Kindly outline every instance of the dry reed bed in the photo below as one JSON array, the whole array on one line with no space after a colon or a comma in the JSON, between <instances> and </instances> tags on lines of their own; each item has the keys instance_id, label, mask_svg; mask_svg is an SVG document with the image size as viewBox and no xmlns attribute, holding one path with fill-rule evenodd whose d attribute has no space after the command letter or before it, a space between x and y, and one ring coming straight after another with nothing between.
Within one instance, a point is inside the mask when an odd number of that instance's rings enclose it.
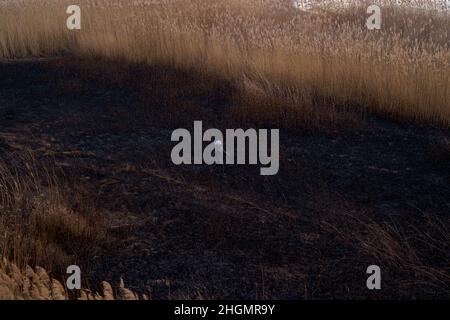
<instances>
[{"instance_id":1,"label":"dry reed bed","mask_svg":"<svg viewBox=\"0 0 450 320\"><path fill-rule=\"evenodd\" d=\"M449 17L446 12L416 10L408 7L386 6L383 12L384 27L378 31L370 31L365 28L366 14L364 4L341 8L319 6L316 10L305 12L294 10L290 1L280 0L239 0L219 1L215 0L159 1L119 1L87 0L79 2L82 9L82 31L68 31L65 27L65 1L42 0L25 5L5 5L0 13L0 57L7 58L54 55L66 53L115 59L123 61L198 70L219 75L236 82L244 96L261 96L281 100L275 106L267 103L258 107L258 113L241 105L238 113L250 120L257 120L262 116L276 123L295 125L300 121L306 121L318 106L354 106L396 117L444 124L450 124L450 44Z\"/></svg>"}]
</instances>

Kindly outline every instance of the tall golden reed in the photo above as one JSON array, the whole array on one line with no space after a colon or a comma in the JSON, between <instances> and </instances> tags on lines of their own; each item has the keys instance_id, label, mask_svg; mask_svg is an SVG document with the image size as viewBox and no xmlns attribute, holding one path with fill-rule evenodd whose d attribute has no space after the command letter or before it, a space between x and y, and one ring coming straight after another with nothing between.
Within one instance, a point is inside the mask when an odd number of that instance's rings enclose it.
<instances>
[{"instance_id":1,"label":"tall golden reed","mask_svg":"<svg viewBox=\"0 0 450 320\"><path fill-rule=\"evenodd\" d=\"M265 99L284 97L280 104L298 117L305 111L324 105L361 108L394 117L436 123L446 126L450 125L450 16L448 12L418 10L407 6L397 7L388 4L383 10L383 25L381 30L369 31L365 26L367 5L358 0L358 5L339 7L325 3L308 12L295 10L289 0L163 0L159 1L83 0L77 1L82 9L82 30L69 32L65 26L67 1L40 0L31 3L3 5L0 12L0 59L65 54L116 59L122 61L197 70L218 75L237 83L245 95L259 94ZM252 112L247 112L248 117L258 117ZM271 110L260 110L262 114Z\"/></svg>"}]
</instances>

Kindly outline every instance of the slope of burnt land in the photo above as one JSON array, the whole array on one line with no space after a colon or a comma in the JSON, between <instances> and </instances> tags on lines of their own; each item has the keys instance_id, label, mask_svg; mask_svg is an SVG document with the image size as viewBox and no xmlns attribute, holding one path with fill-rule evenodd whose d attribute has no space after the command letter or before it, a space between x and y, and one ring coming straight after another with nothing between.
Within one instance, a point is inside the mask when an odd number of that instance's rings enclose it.
<instances>
[{"instance_id":1,"label":"slope of burnt land","mask_svg":"<svg viewBox=\"0 0 450 320\"><path fill-rule=\"evenodd\" d=\"M51 158L69 184L80 186L72 190L93 199L105 216L108 238L91 256L84 272L94 284L98 279L116 282L122 275L131 289L151 292L153 297L162 299L191 298L393 298L446 297L450 294L450 272L448 264L450 250L450 135L447 129L398 122L366 115L358 128L345 130L280 129L280 172L275 176L259 176L259 166L174 166L170 158L172 130L179 127L192 128L194 120L203 120L205 127L232 128L242 125L234 123L229 111L233 104L233 85L207 76L164 68L132 67L110 62L62 58L51 60L0 63L0 141L3 157L31 151L40 162ZM383 273L383 290L370 292L366 287L366 267L373 264L379 265Z\"/></svg>"}]
</instances>

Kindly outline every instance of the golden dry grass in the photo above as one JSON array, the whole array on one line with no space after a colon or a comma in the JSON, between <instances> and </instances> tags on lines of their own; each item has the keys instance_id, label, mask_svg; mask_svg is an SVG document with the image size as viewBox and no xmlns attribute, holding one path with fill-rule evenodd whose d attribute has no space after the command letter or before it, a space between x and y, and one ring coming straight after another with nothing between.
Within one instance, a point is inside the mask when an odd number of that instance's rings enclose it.
<instances>
[{"instance_id":1,"label":"golden dry grass","mask_svg":"<svg viewBox=\"0 0 450 320\"><path fill-rule=\"evenodd\" d=\"M28 264L36 264L45 266L52 271L64 271L67 266L74 263L84 263L96 243L100 242L104 237L105 233L100 216L86 199L75 200L68 197L71 192L60 182L55 171L50 169L52 164L43 165L30 154L23 155L12 154L7 158L0 161L0 256L22 267Z\"/></svg>"},{"instance_id":2,"label":"golden dry grass","mask_svg":"<svg viewBox=\"0 0 450 320\"><path fill-rule=\"evenodd\" d=\"M416 10L408 7L385 6L383 13L383 28L377 32L365 29L366 7L360 0L359 5L339 9L323 5L308 13L294 10L290 1L280 0L239 0L219 1L215 0L159 1L99 1L88 0L79 2L82 9L82 31L68 31L65 26L67 2L46 0L29 4L5 4L0 13L0 58L7 58L69 54L108 58L131 62L198 70L219 75L238 83L245 97L260 92L269 97L282 98L276 110L263 110L274 106L262 104L256 113L250 102L239 108L240 115L257 121L261 114L283 122L287 117L290 124L308 121L308 115L320 105L357 107L404 119L412 119L448 125L450 121L450 50L449 15L445 12Z\"/></svg>"},{"instance_id":3,"label":"golden dry grass","mask_svg":"<svg viewBox=\"0 0 450 320\"><path fill-rule=\"evenodd\" d=\"M69 299L90 300L126 300L149 299L145 294L141 297L125 287L123 279L115 290L107 281L101 283L102 290L100 294L85 287L80 290L70 291L59 281L69 265L76 264L82 266L89 265L89 261L100 245L106 242L106 225L104 219L86 197L74 190L74 186L68 187L69 179L60 176L62 172L57 171L51 161L38 160L32 153L18 153L12 152L0 159L0 300L65 300ZM46 270L57 277L51 278ZM28 265L37 265L34 269ZM89 282L84 280L83 285Z\"/></svg>"}]
</instances>

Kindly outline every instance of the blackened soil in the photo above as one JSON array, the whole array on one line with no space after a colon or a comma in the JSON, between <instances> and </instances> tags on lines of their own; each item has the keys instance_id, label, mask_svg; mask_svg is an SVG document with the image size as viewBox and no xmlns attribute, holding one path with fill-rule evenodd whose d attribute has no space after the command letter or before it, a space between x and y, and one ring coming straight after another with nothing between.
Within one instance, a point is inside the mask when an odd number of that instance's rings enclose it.
<instances>
[{"instance_id":1,"label":"blackened soil","mask_svg":"<svg viewBox=\"0 0 450 320\"><path fill-rule=\"evenodd\" d=\"M233 128L233 119L229 111L233 104L233 85L197 74L160 68L127 67L102 61L85 61L69 58L53 60L0 63L0 146L3 153L33 152L38 159L52 159L74 185L82 183L84 193L93 197L107 218L109 239L90 260L89 269L84 271L92 281L105 280L116 282L123 276L128 287L160 299L195 298L295 299L300 298L393 298L448 297L450 292L450 140L448 129L396 122L369 115L362 119L360 128L348 130L281 129L280 170L276 176L259 176L259 166L174 166L170 158L172 130L179 127L192 128L194 120L203 120L204 127ZM366 267L372 264L380 265L384 287L379 292L366 289Z\"/></svg>"}]
</instances>

